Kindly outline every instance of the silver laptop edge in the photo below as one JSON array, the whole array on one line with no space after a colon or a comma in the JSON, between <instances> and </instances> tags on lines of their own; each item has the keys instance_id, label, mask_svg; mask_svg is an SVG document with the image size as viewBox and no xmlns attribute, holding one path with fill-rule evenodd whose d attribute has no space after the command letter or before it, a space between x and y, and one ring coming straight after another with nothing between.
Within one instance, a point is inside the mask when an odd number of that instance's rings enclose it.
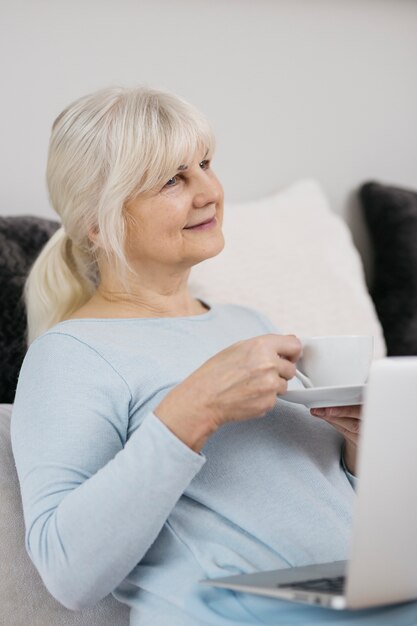
<instances>
[{"instance_id":1,"label":"silver laptop edge","mask_svg":"<svg viewBox=\"0 0 417 626\"><path fill-rule=\"evenodd\" d=\"M350 561L344 561L205 580L200 582L208 585L294 601L311 603L338 609L356 609L417 599L417 500L415 496L417 484L417 456L415 449L417 430L417 357L391 357L376 361L372 364L364 402L362 430L358 463L359 482L354 510ZM278 587L280 585L327 577L340 576L344 574L347 578L344 593L325 593Z\"/></svg>"},{"instance_id":2,"label":"silver laptop edge","mask_svg":"<svg viewBox=\"0 0 417 626\"><path fill-rule=\"evenodd\" d=\"M278 585L290 584L316 578L340 576L346 573L347 560L336 562L261 572L238 576L232 576L200 581L202 584L265 596L311 604L320 605L336 609L342 609L346 607L346 598L342 595L290 589L283 587L278 588Z\"/></svg>"}]
</instances>

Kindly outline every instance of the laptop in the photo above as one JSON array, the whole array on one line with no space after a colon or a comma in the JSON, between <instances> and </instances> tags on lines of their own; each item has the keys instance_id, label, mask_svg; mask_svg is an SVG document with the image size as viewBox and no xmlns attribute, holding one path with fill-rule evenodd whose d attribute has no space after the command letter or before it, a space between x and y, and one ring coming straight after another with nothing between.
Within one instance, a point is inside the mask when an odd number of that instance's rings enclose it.
<instances>
[{"instance_id":1,"label":"laptop","mask_svg":"<svg viewBox=\"0 0 417 626\"><path fill-rule=\"evenodd\" d=\"M358 462L358 485L353 514L353 525L349 560L211 579L199 581L205 585L338 609L358 609L413 600L417 598L417 357L389 357L373 362L364 395L363 420Z\"/></svg>"}]
</instances>

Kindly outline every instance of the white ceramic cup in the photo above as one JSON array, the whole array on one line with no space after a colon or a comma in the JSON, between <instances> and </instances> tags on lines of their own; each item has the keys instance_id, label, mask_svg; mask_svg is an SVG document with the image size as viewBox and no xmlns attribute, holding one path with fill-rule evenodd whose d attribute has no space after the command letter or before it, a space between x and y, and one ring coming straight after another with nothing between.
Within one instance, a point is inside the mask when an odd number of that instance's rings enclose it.
<instances>
[{"instance_id":1,"label":"white ceramic cup","mask_svg":"<svg viewBox=\"0 0 417 626\"><path fill-rule=\"evenodd\" d=\"M357 385L363 385L367 379L373 356L373 335L342 335L338 336L322 336L300 337L303 347L302 355L296 366L309 378L315 387L323 387Z\"/></svg>"}]
</instances>

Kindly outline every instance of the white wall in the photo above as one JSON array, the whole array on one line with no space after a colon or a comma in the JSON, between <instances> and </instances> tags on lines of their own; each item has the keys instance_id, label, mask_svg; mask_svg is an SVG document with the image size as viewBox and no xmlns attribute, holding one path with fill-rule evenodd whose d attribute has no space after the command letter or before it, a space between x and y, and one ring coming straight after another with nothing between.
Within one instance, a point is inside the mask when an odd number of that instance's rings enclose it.
<instances>
[{"instance_id":1,"label":"white wall","mask_svg":"<svg viewBox=\"0 0 417 626\"><path fill-rule=\"evenodd\" d=\"M67 104L80 95L106 85L144 83L180 93L201 108L210 118L218 136L218 149L214 165L225 186L227 200L252 199L271 192L302 176L314 176L323 184L335 210L342 214L351 226L359 248L367 246L359 213L351 194L364 181L371 179L417 188L417 1L407 0L0 0L0 49L2 88L0 127L0 214L32 213L52 217L46 194L44 175L49 128L55 116Z\"/></svg>"}]
</instances>

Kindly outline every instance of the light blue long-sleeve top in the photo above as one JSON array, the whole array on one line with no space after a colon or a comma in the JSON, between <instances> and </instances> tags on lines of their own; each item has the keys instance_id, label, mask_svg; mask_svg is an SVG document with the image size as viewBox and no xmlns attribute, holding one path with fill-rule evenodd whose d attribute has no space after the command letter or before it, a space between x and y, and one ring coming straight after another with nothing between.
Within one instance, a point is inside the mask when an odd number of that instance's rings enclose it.
<instances>
[{"instance_id":1,"label":"light blue long-sleeve top","mask_svg":"<svg viewBox=\"0 0 417 626\"><path fill-rule=\"evenodd\" d=\"M21 486L25 518L27 550L51 594L67 607L74 610L93 605L110 593L131 607L131 626L189 626L247 624L379 624L417 624L416 605L350 614L200 586L199 579L348 558L354 489L341 463L341 437L331 426L312 416L306 408L277 399L275 407L264 417L226 424L209 439L200 454L189 449L152 412L167 392L219 351L240 340L276 331L265 317L249 309L232 305L212 305L208 313L187 317L148 319L87 319L62 321L36 340L29 349L20 372L12 419L12 443ZM300 385L294 378L288 387Z\"/></svg>"}]
</instances>

